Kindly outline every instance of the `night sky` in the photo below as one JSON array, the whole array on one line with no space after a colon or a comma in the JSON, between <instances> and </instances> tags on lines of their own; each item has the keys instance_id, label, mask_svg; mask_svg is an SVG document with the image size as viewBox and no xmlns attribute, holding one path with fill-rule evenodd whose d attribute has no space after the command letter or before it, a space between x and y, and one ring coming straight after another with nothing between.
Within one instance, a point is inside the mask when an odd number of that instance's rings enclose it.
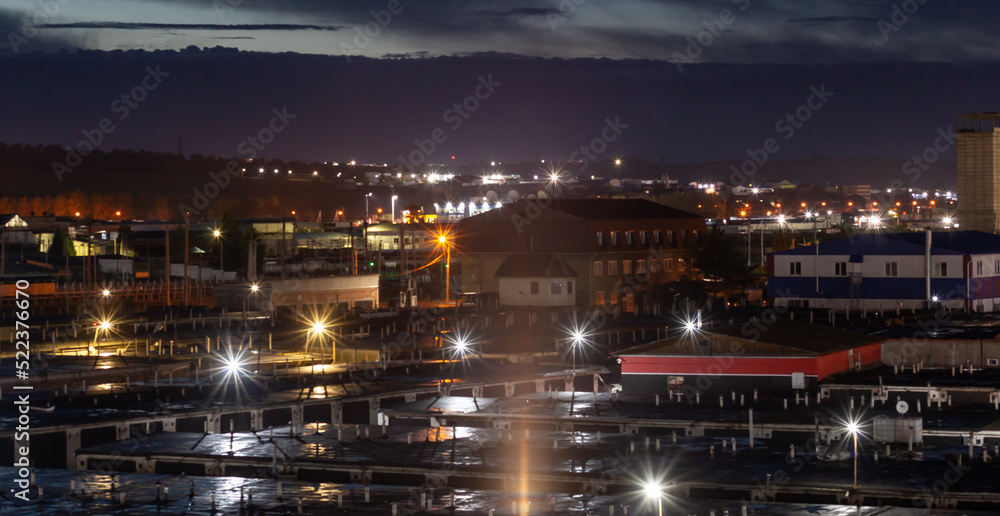
<instances>
[{"instance_id":1,"label":"night sky","mask_svg":"<svg viewBox=\"0 0 1000 516\"><path fill-rule=\"evenodd\" d=\"M24 2L0 1L0 108L0 141L72 145L107 116L116 123L100 146L174 151L183 137L185 153L241 155L240 145L268 124L274 107L297 115L259 154L265 157L398 163L440 128L444 138L425 159L431 163L565 159L600 135L610 119L627 125L603 153L674 163L740 159L770 136L781 141L775 160L819 155L905 158L924 149L964 111L1000 111L997 28L1000 6L997 2L752 0L713 1L577 0L520 2L252 0L182 1L89 0ZM147 66L168 73L123 120L113 102L143 83ZM790 136L776 123L808 101L815 87L833 92ZM492 76L494 87L459 124L453 109ZM954 160L952 148L941 159Z\"/></svg>"}]
</instances>

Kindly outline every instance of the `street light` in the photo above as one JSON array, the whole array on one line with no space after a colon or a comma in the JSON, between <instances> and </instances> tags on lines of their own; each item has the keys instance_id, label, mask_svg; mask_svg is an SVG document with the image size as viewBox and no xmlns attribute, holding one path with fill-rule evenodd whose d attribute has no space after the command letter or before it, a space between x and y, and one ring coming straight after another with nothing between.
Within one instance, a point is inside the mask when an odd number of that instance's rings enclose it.
<instances>
[{"instance_id":1,"label":"street light","mask_svg":"<svg viewBox=\"0 0 1000 516\"><path fill-rule=\"evenodd\" d=\"M446 261L445 270L446 282L445 303L447 304L450 299L450 256L451 244L446 234L440 234L438 237L438 241L439 245L444 246L446 254Z\"/></svg>"},{"instance_id":2,"label":"street light","mask_svg":"<svg viewBox=\"0 0 1000 516\"><path fill-rule=\"evenodd\" d=\"M647 498L651 500L656 500L658 511L658 516L662 516L663 513L662 508L662 487L657 483L653 481L648 481L644 486L644 492Z\"/></svg>"},{"instance_id":3,"label":"street light","mask_svg":"<svg viewBox=\"0 0 1000 516\"><path fill-rule=\"evenodd\" d=\"M366 224L367 224L369 216L369 199L373 194L370 192L366 194L365 199L365 203L366 207L365 212L365 220Z\"/></svg>"},{"instance_id":4,"label":"street light","mask_svg":"<svg viewBox=\"0 0 1000 516\"><path fill-rule=\"evenodd\" d=\"M398 195L392 195L391 198L391 212L392 222L395 223L395 203L398 198Z\"/></svg>"},{"instance_id":5,"label":"street light","mask_svg":"<svg viewBox=\"0 0 1000 516\"><path fill-rule=\"evenodd\" d=\"M222 271L223 279L225 279L224 262L223 249L224 249L222 237L222 232L218 229L213 229L213 239L217 239L219 241L220 261L220 270Z\"/></svg>"},{"instance_id":6,"label":"street light","mask_svg":"<svg viewBox=\"0 0 1000 516\"><path fill-rule=\"evenodd\" d=\"M854 471L854 479L853 488L857 491L858 485L858 461L857 450L858 434L860 431L859 424L853 420L848 422L847 427L847 431L851 434L853 439Z\"/></svg>"},{"instance_id":7,"label":"street light","mask_svg":"<svg viewBox=\"0 0 1000 516\"><path fill-rule=\"evenodd\" d=\"M311 322L307 337L307 349L308 347L308 335L312 335L318 338L321 357L321 366L325 361L325 357L323 348L324 340L323 338L327 331L328 326L325 320L317 319ZM331 347L332 363L336 363L335 356L335 342L331 338Z\"/></svg>"},{"instance_id":8,"label":"street light","mask_svg":"<svg viewBox=\"0 0 1000 516\"><path fill-rule=\"evenodd\" d=\"M93 349L95 350L96 355L100 356L100 342L99 338L102 333L106 335L111 332L112 326L111 321L107 319L103 319L95 323L96 327L95 332L95 336Z\"/></svg>"},{"instance_id":9,"label":"street light","mask_svg":"<svg viewBox=\"0 0 1000 516\"><path fill-rule=\"evenodd\" d=\"M576 351L577 347L583 343L586 336L583 331L578 329L574 329L571 333L571 342L572 364L572 373L575 377Z\"/></svg>"}]
</instances>

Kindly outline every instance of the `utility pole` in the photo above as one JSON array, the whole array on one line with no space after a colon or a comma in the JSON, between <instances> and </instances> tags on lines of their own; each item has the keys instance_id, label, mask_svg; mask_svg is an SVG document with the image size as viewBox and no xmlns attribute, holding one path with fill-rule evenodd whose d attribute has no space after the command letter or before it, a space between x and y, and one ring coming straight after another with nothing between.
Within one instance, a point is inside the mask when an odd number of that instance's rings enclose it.
<instances>
[{"instance_id":1,"label":"utility pole","mask_svg":"<svg viewBox=\"0 0 1000 516\"><path fill-rule=\"evenodd\" d=\"M170 240L169 236L170 230L168 225L165 231L166 235L165 239L166 255L166 272L165 276L166 294L166 305L170 306L171 302L170 279L170 271L171 267L170 260Z\"/></svg>"},{"instance_id":2,"label":"utility pole","mask_svg":"<svg viewBox=\"0 0 1000 516\"><path fill-rule=\"evenodd\" d=\"M184 268L183 291L184 306L189 306L189 295L188 272L189 242L189 218L187 214L185 214L184 221Z\"/></svg>"}]
</instances>

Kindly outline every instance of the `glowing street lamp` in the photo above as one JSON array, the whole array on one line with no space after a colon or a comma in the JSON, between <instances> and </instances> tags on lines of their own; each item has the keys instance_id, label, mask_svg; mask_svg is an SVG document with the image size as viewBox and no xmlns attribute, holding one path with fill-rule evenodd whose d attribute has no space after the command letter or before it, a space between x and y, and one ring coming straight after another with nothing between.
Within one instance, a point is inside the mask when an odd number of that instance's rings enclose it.
<instances>
[{"instance_id":1,"label":"glowing street lamp","mask_svg":"<svg viewBox=\"0 0 1000 516\"><path fill-rule=\"evenodd\" d=\"M856 491L858 487L858 458L857 451L858 435L860 431L859 425L856 421L852 420L847 423L847 432L850 433L853 439L854 471L854 478L853 487Z\"/></svg>"},{"instance_id":2,"label":"glowing street lamp","mask_svg":"<svg viewBox=\"0 0 1000 516\"><path fill-rule=\"evenodd\" d=\"M325 361L325 356L323 347L324 343L324 337L327 332L328 326L325 320L316 319L310 323L310 325L307 336L307 347L308 345L308 335L314 336L318 340L321 357L321 366ZM331 338L331 346L332 362L335 363L335 342Z\"/></svg>"},{"instance_id":3,"label":"glowing street lamp","mask_svg":"<svg viewBox=\"0 0 1000 516\"><path fill-rule=\"evenodd\" d=\"M646 496L649 500L656 500L658 511L658 516L662 516L663 513L662 508L663 489L659 484L653 481L649 481L643 486L643 490Z\"/></svg>"},{"instance_id":4,"label":"glowing street lamp","mask_svg":"<svg viewBox=\"0 0 1000 516\"><path fill-rule=\"evenodd\" d=\"M220 229L213 229L213 240L217 239L219 241L220 261L220 269L223 274L223 279L225 278L223 250L224 248L222 237L222 233Z\"/></svg>"},{"instance_id":5,"label":"glowing street lamp","mask_svg":"<svg viewBox=\"0 0 1000 516\"><path fill-rule=\"evenodd\" d=\"M106 336L111 332L112 328L112 324L110 320L106 319L101 320L96 322L94 345L93 347L97 355L100 356L100 337L102 333Z\"/></svg>"},{"instance_id":6,"label":"glowing street lamp","mask_svg":"<svg viewBox=\"0 0 1000 516\"><path fill-rule=\"evenodd\" d=\"M392 195L391 198L391 214L392 222L395 223L395 205L397 198L398 200L398 195Z\"/></svg>"},{"instance_id":7,"label":"glowing street lamp","mask_svg":"<svg viewBox=\"0 0 1000 516\"><path fill-rule=\"evenodd\" d=\"M586 338L586 334L582 330L578 329L571 330L571 342L572 364L572 372L575 377L576 351L577 347L583 344Z\"/></svg>"},{"instance_id":8,"label":"glowing street lamp","mask_svg":"<svg viewBox=\"0 0 1000 516\"><path fill-rule=\"evenodd\" d=\"M447 304L450 299L450 259L451 243L448 238L447 235L442 233L438 237L438 244L445 247L446 257L445 272L446 280L445 303Z\"/></svg>"}]
</instances>

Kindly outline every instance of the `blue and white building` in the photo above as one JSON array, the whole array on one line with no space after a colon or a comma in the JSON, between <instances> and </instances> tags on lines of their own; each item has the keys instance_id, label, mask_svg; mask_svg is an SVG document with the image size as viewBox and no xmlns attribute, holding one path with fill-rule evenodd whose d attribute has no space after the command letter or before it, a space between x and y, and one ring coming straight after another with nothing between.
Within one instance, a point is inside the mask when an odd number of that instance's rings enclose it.
<instances>
[{"instance_id":1,"label":"blue and white building","mask_svg":"<svg viewBox=\"0 0 1000 516\"><path fill-rule=\"evenodd\" d=\"M924 309L941 307L989 312L1000 311L1000 235L974 231L926 232L867 234L769 254L767 294L777 306L784 306L875 311L902 309Z\"/></svg>"}]
</instances>

